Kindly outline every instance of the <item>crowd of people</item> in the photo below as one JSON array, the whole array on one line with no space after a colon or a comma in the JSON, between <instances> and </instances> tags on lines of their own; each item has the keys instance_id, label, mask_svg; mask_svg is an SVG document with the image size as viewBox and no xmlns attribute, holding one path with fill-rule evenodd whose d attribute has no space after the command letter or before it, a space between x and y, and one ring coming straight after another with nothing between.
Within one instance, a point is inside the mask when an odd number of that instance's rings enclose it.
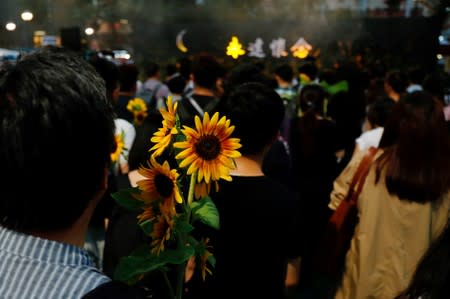
<instances>
[{"instance_id":1,"label":"crowd of people","mask_svg":"<svg viewBox=\"0 0 450 299\"><path fill-rule=\"evenodd\" d=\"M247 298L426 299L449 298L450 134L450 107L446 101L445 81L440 74L417 66L402 70L348 65L330 68L319 68L313 60L305 60L297 69L285 61L268 68L261 60L243 61L228 69L211 54L203 53L179 60L165 70L156 61L141 64L117 63L95 55L87 60L61 48L46 48L24 56L16 63L3 65L0 71L0 185L0 298L170 298L162 276L150 274L133 287L114 280L114 274L120 259L151 239L137 224L138 212L126 210L114 203L111 194L124 188L135 187L141 178L138 168L148 163L152 137L163 121L159 110L165 108L168 97L178 103L178 116L184 125L194 126L194 117L216 112L229 118L236 127L233 136L241 139L241 157L236 158L231 182L224 182L211 196L219 210L221 229L216 231L198 225L194 228L209 235L216 263L213 273L204 280L197 271L187 275L184 298ZM340 274L331 276L321 271L317 261L332 248L321 248L328 220L349 192L349 185L362 160L373 147L378 149L358 198L358 220ZM127 107L136 98L142 99L148 113L137 118ZM112 164L111 154L117 151L120 142L121 153Z\"/></svg>"}]
</instances>

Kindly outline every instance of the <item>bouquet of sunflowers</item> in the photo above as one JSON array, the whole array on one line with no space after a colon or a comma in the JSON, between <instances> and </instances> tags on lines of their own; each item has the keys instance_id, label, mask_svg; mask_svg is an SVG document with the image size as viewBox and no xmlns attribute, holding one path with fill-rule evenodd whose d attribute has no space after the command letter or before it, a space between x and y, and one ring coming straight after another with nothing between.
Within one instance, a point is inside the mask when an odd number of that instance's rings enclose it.
<instances>
[{"instance_id":1,"label":"bouquet of sunflowers","mask_svg":"<svg viewBox=\"0 0 450 299\"><path fill-rule=\"evenodd\" d=\"M239 157L240 140L230 137L234 129L229 120L216 113L211 117L207 112L202 118L195 116L195 128L182 125L177 114L177 103L173 103L169 97L165 109L160 110L163 117L162 126L150 139L155 144L150 150L148 165L140 167L139 172L144 179L137 182L137 187L120 191L112 195L118 204L128 209L140 211L136 222L151 239L151 243L138 249L131 255L122 259L115 274L115 278L130 283L135 283L151 272L161 271L168 285L168 291L173 299L182 298L185 271L188 260L195 258L197 267L205 278L206 272L212 273L208 267L215 267L215 258L209 250L208 239L197 240L192 234L195 222L199 221L215 229L219 229L219 213L209 194L213 187L217 192L219 187L218 181L222 179L231 181L229 171L235 167L234 158ZM168 279L167 272L174 265L177 270L177 278L175 284ZM168 157L163 162L162 157Z\"/></svg>"}]
</instances>

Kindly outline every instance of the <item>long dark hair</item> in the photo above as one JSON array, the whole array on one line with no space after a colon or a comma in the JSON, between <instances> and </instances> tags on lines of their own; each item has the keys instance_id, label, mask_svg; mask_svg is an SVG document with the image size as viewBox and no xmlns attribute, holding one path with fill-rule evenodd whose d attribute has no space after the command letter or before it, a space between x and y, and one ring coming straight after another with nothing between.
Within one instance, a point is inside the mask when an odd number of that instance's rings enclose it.
<instances>
[{"instance_id":1,"label":"long dark hair","mask_svg":"<svg viewBox=\"0 0 450 299\"><path fill-rule=\"evenodd\" d=\"M303 153L307 156L315 151L314 137L316 133L316 129L318 125L318 121L317 116L323 116L323 107L326 94L324 90L320 85L312 84L302 88L298 100L298 105L303 113L298 122L297 123L297 130L300 134L301 143L303 148Z\"/></svg>"},{"instance_id":2,"label":"long dark hair","mask_svg":"<svg viewBox=\"0 0 450 299\"><path fill-rule=\"evenodd\" d=\"M390 194L396 195L400 198L422 203L437 200L450 189L450 137L446 128L442 105L426 92L415 92L404 97L396 104L386 123L380 145L384 152L377 163L377 181L381 178L381 173L385 174L385 183Z\"/></svg>"},{"instance_id":3,"label":"long dark hair","mask_svg":"<svg viewBox=\"0 0 450 299\"><path fill-rule=\"evenodd\" d=\"M420 297L424 299L439 299L450 298L450 223L447 223L446 229L444 231L440 236L430 247L422 258L417 267L412 280L408 288L399 295L396 299L416 299Z\"/></svg>"}]
</instances>

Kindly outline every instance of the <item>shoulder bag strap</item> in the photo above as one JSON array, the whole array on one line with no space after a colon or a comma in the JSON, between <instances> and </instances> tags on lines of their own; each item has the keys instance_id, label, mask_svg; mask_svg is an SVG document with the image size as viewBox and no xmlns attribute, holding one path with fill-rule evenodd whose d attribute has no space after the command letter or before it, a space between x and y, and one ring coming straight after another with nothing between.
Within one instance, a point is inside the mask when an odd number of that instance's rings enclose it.
<instances>
[{"instance_id":1,"label":"shoulder bag strap","mask_svg":"<svg viewBox=\"0 0 450 299\"><path fill-rule=\"evenodd\" d=\"M369 171L371 165L376 154L378 150L377 148L371 147L361 161L354 175L350 184L348 193L345 200L354 200L356 201L361 191L364 184ZM355 185L358 185L356 191L355 189Z\"/></svg>"}]
</instances>

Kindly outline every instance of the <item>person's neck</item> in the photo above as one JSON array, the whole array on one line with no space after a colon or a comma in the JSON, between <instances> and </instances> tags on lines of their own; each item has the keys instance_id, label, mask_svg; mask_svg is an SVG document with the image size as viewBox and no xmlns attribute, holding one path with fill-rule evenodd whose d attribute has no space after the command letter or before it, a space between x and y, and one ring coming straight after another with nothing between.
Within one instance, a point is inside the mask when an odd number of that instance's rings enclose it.
<instances>
[{"instance_id":1,"label":"person's neck","mask_svg":"<svg viewBox=\"0 0 450 299\"><path fill-rule=\"evenodd\" d=\"M119 94L119 96L128 96L132 97L135 96L135 91L120 91Z\"/></svg>"},{"instance_id":2,"label":"person's neck","mask_svg":"<svg viewBox=\"0 0 450 299\"><path fill-rule=\"evenodd\" d=\"M253 156L242 156L238 158L235 159L236 167L236 168L230 171L230 174L234 176L245 176L249 177L252 176L264 176L262 169L263 155L255 155Z\"/></svg>"},{"instance_id":3,"label":"person's neck","mask_svg":"<svg viewBox=\"0 0 450 299\"><path fill-rule=\"evenodd\" d=\"M210 89L199 86L195 86L193 90L193 94L203 96L209 96L213 97L214 96L214 92Z\"/></svg>"},{"instance_id":4,"label":"person's neck","mask_svg":"<svg viewBox=\"0 0 450 299\"><path fill-rule=\"evenodd\" d=\"M399 96L401 95L395 92L390 92L388 95L390 98L396 102L398 102L399 101L401 96Z\"/></svg>"},{"instance_id":5,"label":"person's neck","mask_svg":"<svg viewBox=\"0 0 450 299\"><path fill-rule=\"evenodd\" d=\"M35 231L25 232L29 234L41 238L62 243L70 244L82 248L84 245L86 235L88 228L89 223L96 204L91 201L88 206L83 213L69 228L56 231L46 232Z\"/></svg>"}]
</instances>

